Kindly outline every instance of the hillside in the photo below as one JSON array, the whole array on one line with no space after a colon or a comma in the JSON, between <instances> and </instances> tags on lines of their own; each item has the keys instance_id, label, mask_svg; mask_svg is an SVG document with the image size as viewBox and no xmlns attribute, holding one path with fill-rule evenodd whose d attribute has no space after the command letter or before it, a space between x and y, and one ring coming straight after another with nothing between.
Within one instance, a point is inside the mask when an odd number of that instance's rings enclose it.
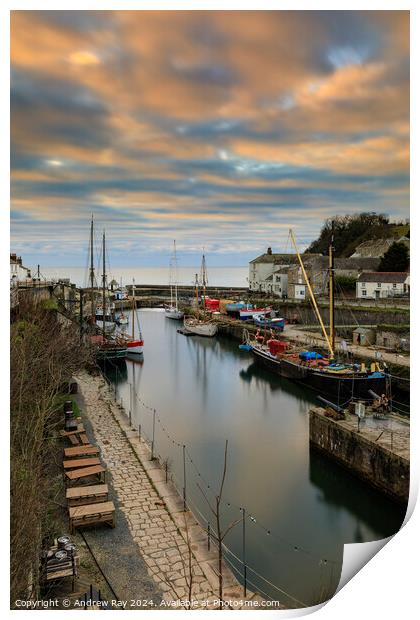
<instances>
[{"instance_id":1,"label":"hillside","mask_svg":"<svg viewBox=\"0 0 420 620\"><path fill-rule=\"evenodd\" d=\"M410 227L409 224L390 222L388 216L371 212L354 215L336 216L325 221L318 238L312 242L306 251L308 253L320 253L324 255L328 255L328 249L331 237L332 230L334 227L334 238L335 256L345 258L351 256L355 250L357 246L364 242L377 239L397 239L403 236L409 236Z\"/></svg>"}]
</instances>

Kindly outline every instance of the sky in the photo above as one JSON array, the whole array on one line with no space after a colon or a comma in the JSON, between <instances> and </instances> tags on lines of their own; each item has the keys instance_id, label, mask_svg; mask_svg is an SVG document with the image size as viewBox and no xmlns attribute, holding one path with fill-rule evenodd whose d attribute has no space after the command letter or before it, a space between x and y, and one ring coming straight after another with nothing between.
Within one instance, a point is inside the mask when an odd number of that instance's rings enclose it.
<instances>
[{"instance_id":1,"label":"sky","mask_svg":"<svg viewBox=\"0 0 420 620\"><path fill-rule=\"evenodd\" d=\"M91 214L94 216L97 238L106 230L110 260L114 266L167 265L175 238L180 265L197 266L204 246L209 265L244 265L271 246L274 251L292 251L287 232L292 226L302 249L317 237L324 220L333 215L369 211L389 214L392 219L405 220L409 215L409 12L405 11L159 11L13 11L11 15L11 250L21 254L26 265L85 266Z\"/></svg>"}]
</instances>

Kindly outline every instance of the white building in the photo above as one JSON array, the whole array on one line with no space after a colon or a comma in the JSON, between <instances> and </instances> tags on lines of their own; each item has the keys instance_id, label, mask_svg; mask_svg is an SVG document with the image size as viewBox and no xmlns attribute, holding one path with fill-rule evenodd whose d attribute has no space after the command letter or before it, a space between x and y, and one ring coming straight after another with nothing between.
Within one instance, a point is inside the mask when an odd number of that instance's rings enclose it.
<instances>
[{"instance_id":1,"label":"white building","mask_svg":"<svg viewBox=\"0 0 420 620\"><path fill-rule=\"evenodd\" d=\"M10 280L11 286L20 281L25 281L31 277L31 271L27 268L22 265L22 259L12 252L10 255Z\"/></svg>"},{"instance_id":2,"label":"white building","mask_svg":"<svg viewBox=\"0 0 420 620\"><path fill-rule=\"evenodd\" d=\"M377 299L409 294L410 286L410 277L408 272L362 272L358 278L356 285L356 297L362 299Z\"/></svg>"},{"instance_id":3,"label":"white building","mask_svg":"<svg viewBox=\"0 0 420 620\"><path fill-rule=\"evenodd\" d=\"M269 246L266 253L249 262L249 289L254 292L259 292L273 294L282 297L287 297L288 279L288 271L289 267L296 259L295 255L289 254L274 254Z\"/></svg>"}]
</instances>

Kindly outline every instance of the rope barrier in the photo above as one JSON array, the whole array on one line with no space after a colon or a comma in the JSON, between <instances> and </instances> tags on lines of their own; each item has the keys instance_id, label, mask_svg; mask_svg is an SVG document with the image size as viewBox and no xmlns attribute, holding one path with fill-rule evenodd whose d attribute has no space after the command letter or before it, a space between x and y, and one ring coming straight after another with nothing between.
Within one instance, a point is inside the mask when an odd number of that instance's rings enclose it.
<instances>
[{"instance_id":1,"label":"rope barrier","mask_svg":"<svg viewBox=\"0 0 420 620\"><path fill-rule=\"evenodd\" d=\"M302 553L318 562L323 562L334 565L339 565L338 561L328 558L324 558L320 557L309 550L304 548L299 545L292 543L281 537L263 524L260 520L255 517L247 510L249 520L265 532L265 534L271 536L278 542L289 547L293 551ZM186 452L190 462L194 469L198 478L203 481L207 488L215 495L217 494L215 490L201 473L194 461L191 454L186 447ZM174 445L181 448L184 444L174 439L163 425L160 417L156 412L156 418L162 431L163 431L168 439ZM135 390L135 398L139 404L143 406L147 410L153 413L154 408L149 405L142 400ZM233 502L228 502L225 500L221 500L221 503L230 508L233 507L241 511L242 507L237 505ZM144 435L150 445L151 442L142 428L142 436ZM110 360L112 365L115 367L118 375L118 367ZM182 485L177 487L178 492Z\"/></svg>"}]
</instances>

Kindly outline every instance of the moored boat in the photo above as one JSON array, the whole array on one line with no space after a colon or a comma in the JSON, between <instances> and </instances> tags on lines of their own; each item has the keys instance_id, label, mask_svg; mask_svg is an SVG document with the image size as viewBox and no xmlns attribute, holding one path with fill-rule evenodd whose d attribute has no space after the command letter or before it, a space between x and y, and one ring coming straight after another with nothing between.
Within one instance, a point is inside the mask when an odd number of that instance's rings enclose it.
<instances>
[{"instance_id":1,"label":"moored boat","mask_svg":"<svg viewBox=\"0 0 420 620\"><path fill-rule=\"evenodd\" d=\"M178 304L178 293L177 270L176 243L174 239L174 244L173 253L170 264L170 294L171 298L170 305L165 307L165 317L169 319L176 320L182 320L184 316L184 312L179 309Z\"/></svg>"},{"instance_id":2,"label":"moored boat","mask_svg":"<svg viewBox=\"0 0 420 620\"><path fill-rule=\"evenodd\" d=\"M133 355L143 355L143 349L144 343L135 301L134 290L134 279L133 281L133 289L131 315L131 335L129 335L122 330L118 335L118 341L122 343L126 346L126 353ZM135 334L135 325L137 324L138 337Z\"/></svg>"},{"instance_id":3,"label":"moored boat","mask_svg":"<svg viewBox=\"0 0 420 620\"><path fill-rule=\"evenodd\" d=\"M199 313L199 299L198 288L199 286L198 275L196 275L196 305L197 315L190 317L184 317L184 330L187 334L191 334L208 337L213 337L217 332L217 324L210 319L206 319L206 297L207 273L204 253L203 252L200 277L202 289L203 311L203 319Z\"/></svg>"},{"instance_id":4,"label":"moored boat","mask_svg":"<svg viewBox=\"0 0 420 620\"><path fill-rule=\"evenodd\" d=\"M258 308L254 308L250 307L252 308L243 309L239 311L239 318L242 320L254 319L257 316L267 317L272 315L273 311L272 307Z\"/></svg>"},{"instance_id":5,"label":"moored boat","mask_svg":"<svg viewBox=\"0 0 420 620\"><path fill-rule=\"evenodd\" d=\"M330 258L329 275L330 303L330 334L328 335L316 302L304 265L297 248L292 231L290 232L313 306L324 336L329 354L326 356L316 351L311 351L292 349L289 343L272 338L266 339L264 335L257 334L254 342L247 339L256 360L281 376L299 383L340 405L347 402L351 399L372 400L371 391L381 395L390 396L390 383L388 369L380 367L377 362L371 364L368 369L364 363L346 363L336 359L335 344L334 303L334 268L332 240L330 246L329 254Z\"/></svg>"},{"instance_id":6,"label":"moored boat","mask_svg":"<svg viewBox=\"0 0 420 620\"><path fill-rule=\"evenodd\" d=\"M285 318L268 318L263 315L255 315L254 318L254 323L259 327L263 327L283 331L285 326Z\"/></svg>"},{"instance_id":7,"label":"moored boat","mask_svg":"<svg viewBox=\"0 0 420 620\"><path fill-rule=\"evenodd\" d=\"M197 335L201 336L212 337L217 333L217 324L206 320L202 320L192 317L184 319L184 327L187 332Z\"/></svg>"}]
</instances>

